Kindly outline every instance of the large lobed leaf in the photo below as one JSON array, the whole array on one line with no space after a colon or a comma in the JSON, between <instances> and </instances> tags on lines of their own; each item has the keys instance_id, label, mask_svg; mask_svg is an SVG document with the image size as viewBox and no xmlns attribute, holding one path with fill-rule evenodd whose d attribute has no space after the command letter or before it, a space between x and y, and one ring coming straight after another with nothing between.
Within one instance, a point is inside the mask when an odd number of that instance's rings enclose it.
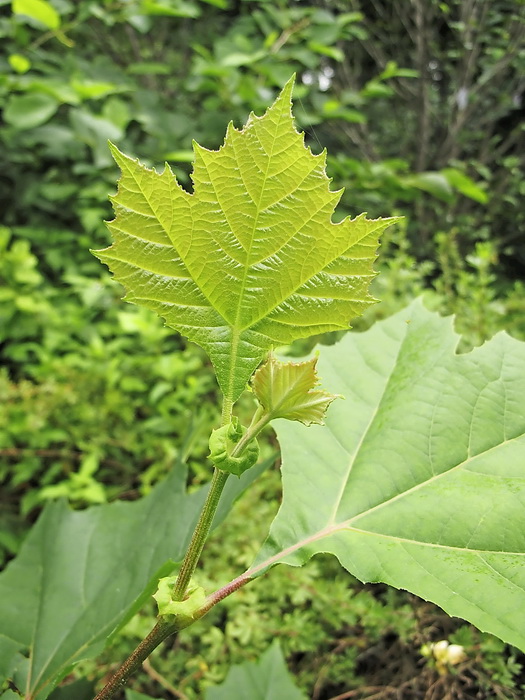
<instances>
[{"instance_id":1,"label":"large lobed leaf","mask_svg":"<svg viewBox=\"0 0 525 700\"><path fill-rule=\"evenodd\" d=\"M178 463L168 478L143 499L133 503L119 502L72 512L64 502L55 502L48 505L25 541L20 553L0 577L0 680L12 676L11 670L20 665L17 651L30 651L23 691L26 699L44 700L69 668L81 659L92 657L101 650L110 635L137 610L155 589L159 577L169 574L184 555L207 493L208 485L188 495L186 487L187 469ZM269 463L263 463L238 479L228 481L214 524L218 524L225 516L234 501Z\"/></svg>"},{"instance_id":2,"label":"large lobed leaf","mask_svg":"<svg viewBox=\"0 0 525 700\"><path fill-rule=\"evenodd\" d=\"M368 220L362 215L335 225L330 220L342 192L331 192L325 171L326 153L314 156L304 145L304 137L294 129L291 107L292 79L262 118L252 114L242 132L229 125L224 146L213 152L195 144L194 191L192 195L180 187L168 165L161 175L113 149L114 157L122 172L117 195L113 199L116 218L109 225L115 243L97 254L127 289L126 300L153 308L173 327L206 349L212 360L225 397L235 402L269 347L321 332L347 328L349 319L360 314L373 300L368 293L379 233L395 219Z\"/></svg>"},{"instance_id":3,"label":"large lobed leaf","mask_svg":"<svg viewBox=\"0 0 525 700\"><path fill-rule=\"evenodd\" d=\"M264 547L249 575L257 575L276 562L300 565L317 552L332 552L353 575L366 582L382 582L408 590L441 606L449 614L459 616L525 651L525 345L503 333L468 354L456 354L457 339L450 318L444 319L416 304L362 334L352 333L334 348L323 348L318 368L325 386L336 388L347 398L330 407L325 427L304 428L286 421L278 421L277 431L283 454L283 502Z\"/></svg>"}]
</instances>

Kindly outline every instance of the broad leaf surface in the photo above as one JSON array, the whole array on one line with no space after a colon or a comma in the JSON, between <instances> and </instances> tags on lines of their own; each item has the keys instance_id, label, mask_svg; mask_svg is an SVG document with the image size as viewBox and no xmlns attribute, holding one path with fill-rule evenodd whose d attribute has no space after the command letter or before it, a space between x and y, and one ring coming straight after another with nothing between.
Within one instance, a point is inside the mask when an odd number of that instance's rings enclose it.
<instances>
[{"instance_id":1,"label":"broad leaf surface","mask_svg":"<svg viewBox=\"0 0 525 700\"><path fill-rule=\"evenodd\" d=\"M279 699L294 700L305 700L305 696L294 683L288 670L278 642L274 642L270 648L265 652L257 662L248 662L231 668L223 684L208 689L205 696L205 700L275 700Z\"/></svg>"},{"instance_id":2,"label":"broad leaf surface","mask_svg":"<svg viewBox=\"0 0 525 700\"><path fill-rule=\"evenodd\" d=\"M455 354L458 337L453 331L451 318L444 319L416 304L362 334L351 333L335 347L322 349L318 367L324 385L342 392L347 400L335 402L327 413L326 426L305 428L283 420L276 423L283 456L283 503L257 562L249 573L256 575L278 561L299 566L317 552L332 552L354 576L365 582L384 582L435 602L451 615L459 616L525 651L525 345L503 333L468 354Z\"/></svg>"},{"instance_id":3,"label":"broad leaf surface","mask_svg":"<svg viewBox=\"0 0 525 700\"><path fill-rule=\"evenodd\" d=\"M206 496L208 486L190 494L185 493L186 469L179 463L167 479L142 500L131 503L120 502L73 512L64 502L54 502L46 508L26 540L19 555L0 577L0 647L11 658L0 665L0 671L7 672L17 649L30 650L24 697L44 699L71 665L82 658L93 656L101 650L109 635L132 615L155 589L159 577L171 573L175 563L182 559ZM263 464L251 470L240 479L232 479L227 483L215 525L223 519L236 498L267 465Z\"/></svg>"},{"instance_id":4,"label":"broad leaf surface","mask_svg":"<svg viewBox=\"0 0 525 700\"><path fill-rule=\"evenodd\" d=\"M171 326L206 349L213 362L223 394L234 402L244 389L249 378L270 347L321 332L344 328L374 300L368 294L379 233L395 219L367 220L363 215L335 224L330 220L342 192L331 192L325 171L326 153L315 156L304 146L304 137L294 129L291 111L291 97L292 79L263 117L251 116L241 132L229 125L223 147L213 152L195 144L194 191L191 195L181 187L167 165L162 174L144 167L113 148L114 157L122 172L117 195L113 199L116 219L108 225L115 241L111 247L97 253L126 287L126 300L155 309Z\"/></svg>"}]
</instances>

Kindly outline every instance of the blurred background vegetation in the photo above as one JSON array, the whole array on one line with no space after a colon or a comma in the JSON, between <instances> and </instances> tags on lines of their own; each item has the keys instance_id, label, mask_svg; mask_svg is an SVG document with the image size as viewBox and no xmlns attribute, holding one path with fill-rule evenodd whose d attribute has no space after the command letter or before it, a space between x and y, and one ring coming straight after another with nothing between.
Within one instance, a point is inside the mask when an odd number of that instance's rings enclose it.
<instances>
[{"instance_id":1,"label":"blurred background vegetation","mask_svg":"<svg viewBox=\"0 0 525 700\"><path fill-rule=\"evenodd\" d=\"M144 495L181 455L190 464L191 488L208 479L207 437L217 418L218 391L206 355L167 329L149 312L123 304L119 287L88 251L109 243L103 220L112 217L107 195L115 190L117 174L106 145L109 138L125 152L159 168L167 160L184 186L191 188L192 138L210 149L220 146L228 120L242 126L251 109L261 115L293 72L297 74L294 113L313 151L328 150L328 170L336 188L345 187L337 217L368 211L370 217L404 214L404 223L387 232L380 253L375 293L383 302L356 326L362 329L423 293L430 308L456 314L464 351L503 329L525 340L524 152L525 16L523 0L289 0L0 0L0 481L1 485L0 555L4 563L16 554L25 533L47 499L64 496L76 507ZM164 697L202 697L204 687L223 678L229 663L257 657L278 637L299 684L311 698L520 698L525 680L518 653L408 595L380 587L361 587L331 561L321 558L302 570L275 570L270 590L261 583L243 591L178 641L177 653L160 650L136 689L159 693L158 673L167 684ZM274 469L235 510L228 532L212 542L203 574L221 583L247 565L279 503L278 474ZM422 644L444 638L466 645L469 657L459 668L439 669L419 654ZM151 611L144 612L98 663L80 670L99 678L151 623Z\"/></svg>"}]
</instances>

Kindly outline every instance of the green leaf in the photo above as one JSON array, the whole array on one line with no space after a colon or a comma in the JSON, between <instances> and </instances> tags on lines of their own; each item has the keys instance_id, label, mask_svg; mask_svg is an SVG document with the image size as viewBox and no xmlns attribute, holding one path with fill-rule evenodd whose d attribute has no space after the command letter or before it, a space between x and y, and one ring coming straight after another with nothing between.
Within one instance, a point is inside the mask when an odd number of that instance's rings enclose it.
<instances>
[{"instance_id":1,"label":"green leaf","mask_svg":"<svg viewBox=\"0 0 525 700\"><path fill-rule=\"evenodd\" d=\"M317 357L298 363L278 361L271 353L267 361L256 371L251 381L252 388L257 399L270 419L283 418L289 420L295 420L307 425L314 423L322 424L328 407L339 396L314 388L319 382L316 370Z\"/></svg>"},{"instance_id":2,"label":"green leaf","mask_svg":"<svg viewBox=\"0 0 525 700\"><path fill-rule=\"evenodd\" d=\"M127 72L133 75L171 75L171 69L169 65L161 62L147 61L140 61L142 62L132 63L127 66Z\"/></svg>"},{"instance_id":3,"label":"green leaf","mask_svg":"<svg viewBox=\"0 0 525 700\"><path fill-rule=\"evenodd\" d=\"M12 664L18 650L16 643L6 637L2 631L0 634L0 685L7 677L11 670Z\"/></svg>"},{"instance_id":4,"label":"green leaf","mask_svg":"<svg viewBox=\"0 0 525 700\"><path fill-rule=\"evenodd\" d=\"M322 349L318 367L327 385L337 386L347 399L333 404L324 427L304 428L284 421L276 427L283 454L283 501L267 541L249 575L256 575L278 561L300 566L317 552L331 552L360 581L382 582L408 590L441 606L450 615L458 616L524 650L525 637L525 344L502 333L468 354L455 354L459 337L452 331L452 321L426 311L420 301L362 334L350 333L337 346Z\"/></svg>"},{"instance_id":5,"label":"green leaf","mask_svg":"<svg viewBox=\"0 0 525 700\"><path fill-rule=\"evenodd\" d=\"M278 642L276 640L272 645L262 656L258 662L247 662L241 665L233 666L229 671L225 682L219 686L210 688L206 691L205 700L275 700L279 699L294 700L306 700L306 696L295 685L289 673Z\"/></svg>"},{"instance_id":6,"label":"green leaf","mask_svg":"<svg viewBox=\"0 0 525 700\"><path fill-rule=\"evenodd\" d=\"M28 58L23 55L17 53L8 55L8 61L11 67L18 73L23 74L27 72L31 67L31 63Z\"/></svg>"},{"instance_id":7,"label":"green leaf","mask_svg":"<svg viewBox=\"0 0 525 700\"><path fill-rule=\"evenodd\" d=\"M126 700L157 700L151 696L129 689L126 689Z\"/></svg>"},{"instance_id":8,"label":"green leaf","mask_svg":"<svg viewBox=\"0 0 525 700\"><path fill-rule=\"evenodd\" d=\"M113 94L126 91L126 88L110 82L85 79L82 80L72 79L70 83L71 87L81 100L96 100L107 96Z\"/></svg>"},{"instance_id":9,"label":"green leaf","mask_svg":"<svg viewBox=\"0 0 525 700\"><path fill-rule=\"evenodd\" d=\"M13 640L5 636L4 631L0 635L0 688L8 678L11 678L17 664L19 645Z\"/></svg>"},{"instance_id":10,"label":"green leaf","mask_svg":"<svg viewBox=\"0 0 525 700\"><path fill-rule=\"evenodd\" d=\"M485 204L488 202L488 193L469 177L459 170L454 168L447 168L441 171L451 186L457 190L462 194L480 203Z\"/></svg>"},{"instance_id":11,"label":"green leaf","mask_svg":"<svg viewBox=\"0 0 525 700\"><path fill-rule=\"evenodd\" d=\"M258 61L266 56L266 51L261 50L250 54L243 52L235 51L223 57L220 61L220 66L231 67L238 67L246 65L249 65Z\"/></svg>"},{"instance_id":12,"label":"green leaf","mask_svg":"<svg viewBox=\"0 0 525 700\"><path fill-rule=\"evenodd\" d=\"M402 180L403 184L423 190L446 202L450 202L453 198L453 190L447 178L441 172L423 172L404 177Z\"/></svg>"},{"instance_id":13,"label":"green leaf","mask_svg":"<svg viewBox=\"0 0 525 700\"><path fill-rule=\"evenodd\" d=\"M75 681L59 687L55 689L50 697L50 700L92 700L95 694L94 683L83 678L82 678Z\"/></svg>"},{"instance_id":14,"label":"green leaf","mask_svg":"<svg viewBox=\"0 0 525 700\"><path fill-rule=\"evenodd\" d=\"M336 61L341 62L344 60L344 54L342 50L336 47L330 46L317 41L309 41L308 44L308 48L312 51L319 54L329 57Z\"/></svg>"},{"instance_id":15,"label":"green leaf","mask_svg":"<svg viewBox=\"0 0 525 700\"><path fill-rule=\"evenodd\" d=\"M180 17L185 17L196 18L200 16L201 12L199 7L193 2L188 2L184 0L142 0L141 5L141 11L146 14L153 15Z\"/></svg>"},{"instance_id":16,"label":"green leaf","mask_svg":"<svg viewBox=\"0 0 525 700\"><path fill-rule=\"evenodd\" d=\"M379 80L387 80L395 77L416 78L419 76L419 72L417 70L402 68L398 66L397 62L393 61L388 61L384 69L378 77Z\"/></svg>"},{"instance_id":17,"label":"green leaf","mask_svg":"<svg viewBox=\"0 0 525 700\"><path fill-rule=\"evenodd\" d=\"M109 225L115 244L97 254L127 289L126 300L155 309L171 326L205 348L213 361L221 388L228 399L235 402L269 347L324 331L347 328L349 319L362 313L373 301L368 292L379 233L396 219L367 220L363 215L334 225L330 220L342 192L331 192L325 170L326 153L315 156L304 146L304 137L295 131L291 111L291 97L293 79L261 119L252 114L242 132L229 125L224 146L218 151L210 151L195 144L194 194L182 189L167 165L162 174L148 169L113 148L114 157L122 171L118 192L113 200L116 217Z\"/></svg>"},{"instance_id":18,"label":"green leaf","mask_svg":"<svg viewBox=\"0 0 525 700\"><path fill-rule=\"evenodd\" d=\"M37 92L24 95L11 95L8 100L2 116L6 122L20 130L31 129L47 122L51 116L55 113L58 107L58 103L56 99L50 95L42 93Z\"/></svg>"},{"instance_id":19,"label":"green leaf","mask_svg":"<svg viewBox=\"0 0 525 700\"><path fill-rule=\"evenodd\" d=\"M64 502L52 503L46 508L25 542L19 555L0 576L0 628L4 636L3 646L14 660L15 649L30 650L27 692L36 700L43 700L73 664L82 659L94 656L102 649L108 637L124 624L155 590L159 577L172 573L175 563L182 559L206 496L208 486L188 495L185 490L187 470L179 463L165 481L157 486L145 499L132 503L119 502L82 511L71 511ZM220 523L237 497L268 463L256 467L241 478L229 481L213 525Z\"/></svg>"},{"instance_id":20,"label":"green leaf","mask_svg":"<svg viewBox=\"0 0 525 700\"><path fill-rule=\"evenodd\" d=\"M195 156L194 151L184 150L177 151L171 151L165 154L164 158L169 161L184 162L193 162Z\"/></svg>"},{"instance_id":21,"label":"green leaf","mask_svg":"<svg viewBox=\"0 0 525 700\"><path fill-rule=\"evenodd\" d=\"M20 14L28 17L43 25L48 29L55 30L59 28L61 23L60 15L50 3L45 0L13 0L12 5L12 10L14 14Z\"/></svg>"},{"instance_id":22,"label":"green leaf","mask_svg":"<svg viewBox=\"0 0 525 700\"><path fill-rule=\"evenodd\" d=\"M206 3L220 8L221 9L226 9L230 6L228 0L201 0L201 1Z\"/></svg>"}]
</instances>

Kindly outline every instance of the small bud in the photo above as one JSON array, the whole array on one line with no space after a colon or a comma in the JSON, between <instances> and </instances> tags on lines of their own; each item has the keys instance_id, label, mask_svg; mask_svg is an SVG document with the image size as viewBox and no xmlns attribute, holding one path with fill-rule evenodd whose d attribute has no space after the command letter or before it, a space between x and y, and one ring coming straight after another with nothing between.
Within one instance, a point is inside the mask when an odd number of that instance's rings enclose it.
<instances>
[{"instance_id":1,"label":"small bud","mask_svg":"<svg viewBox=\"0 0 525 700\"><path fill-rule=\"evenodd\" d=\"M456 665L466 660L467 656L462 646L457 644L450 644L447 650L447 663L452 665Z\"/></svg>"},{"instance_id":2,"label":"small bud","mask_svg":"<svg viewBox=\"0 0 525 700\"><path fill-rule=\"evenodd\" d=\"M429 658L433 656L432 648L432 644L424 644L420 649L420 651L421 655L427 658Z\"/></svg>"},{"instance_id":3,"label":"small bud","mask_svg":"<svg viewBox=\"0 0 525 700\"><path fill-rule=\"evenodd\" d=\"M449 646L449 642L446 640L442 640L437 642L432 645L432 649L434 657L436 660L443 663L446 662L447 654L447 650Z\"/></svg>"},{"instance_id":4,"label":"small bud","mask_svg":"<svg viewBox=\"0 0 525 700\"><path fill-rule=\"evenodd\" d=\"M421 655L428 657L434 657L437 669L440 674L447 674L446 667L456 665L466 660L467 656L462 645L455 644L451 644L446 640L441 640L435 643L425 644L421 649Z\"/></svg>"},{"instance_id":5,"label":"small bud","mask_svg":"<svg viewBox=\"0 0 525 700\"><path fill-rule=\"evenodd\" d=\"M247 429L241 425L236 417L233 417L232 422L212 432L209 440L210 458L218 469L240 476L245 471L253 466L257 461L259 457L259 447L256 438L249 442L238 456L232 456L232 453L237 444L246 433Z\"/></svg>"},{"instance_id":6,"label":"small bud","mask_svg":"<svg viewBox=\"0 0 525 700\"><path fill-rule=\"evenodd\" d=\"M157 603L159 613L159 617L166 621L177 625L177 629L182 629L192 624L195 620L195 615L204 605L206 601L206 594L202 587L194 585L190 586L184 600L182 601L175 601L172 597L177 578L176 576L160 578L157 590L153 595Z\"/></svg>"}]
</instances>

